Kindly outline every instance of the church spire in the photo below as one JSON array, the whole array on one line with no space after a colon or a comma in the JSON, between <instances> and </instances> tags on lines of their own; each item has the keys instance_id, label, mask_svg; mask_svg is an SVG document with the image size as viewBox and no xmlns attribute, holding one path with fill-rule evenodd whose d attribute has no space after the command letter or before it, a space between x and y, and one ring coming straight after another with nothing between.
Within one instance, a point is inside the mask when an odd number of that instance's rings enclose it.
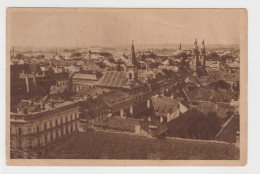
<instances>
[{"instance_id":1,"label":"church spire","mask_svg":"<svg viewBox=\"0 0 260 174\"><path fill-rule=\"evenodd\" d=\"M133 42L135 41L132 41L131 53L130 60L130 65L135 65L136 59L134 47L134 43Z\"/></svg>"}]
</instances>

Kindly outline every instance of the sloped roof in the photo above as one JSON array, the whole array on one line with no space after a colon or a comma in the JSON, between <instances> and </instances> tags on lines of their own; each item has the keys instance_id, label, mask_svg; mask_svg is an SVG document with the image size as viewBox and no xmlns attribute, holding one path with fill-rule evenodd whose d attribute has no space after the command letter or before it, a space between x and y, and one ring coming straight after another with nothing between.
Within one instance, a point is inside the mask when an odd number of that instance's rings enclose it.
<instances>
[{"instance_id":1,"label":"sloped roof","mask_svg":"<svg viewBox=\"0 0 260 174\"><path fill-rule=\"evenodd\" d=\"M211 89L199 88L194 88L190 89L186 88L184 90L188 97L191 101L206 101L223 102L230 102L231 98L233 94L232 92L222 91L216 91Z\"/></svg>"},{"instance_id":2,"label":"sloped roof","mask_svg":"<svg viewBox=\"0 0 260 174\"><path fill-rule=\"evenodd\" d=\"M109 108L104 102L104 101L99 98L94 98L96 99L91 99L86 101L84 108L85 111L93 117L97 116L101 113L106 112L110 109Z\"/></svg>"},{"instance_id":3,"label":"sloped roof","mask_svg":"<svg viewBox=\"0 0 260 174\"><path fill-rule=\"evenodd\" d=\"M113 91L106 93L100 95L99 97L110 107L112 107L114 105L121 103L125 103L127 106L127 102L131 102L132 100L130 95L124 92L115 90L116 91Z\"/></svg>"},{"instance_id":4,"label":"sloped roof","mask_svg":"<svg viewBox=\"0 0 260 174\"><path fill-rule=\"evenodd\" d=\"M131 119L118 117L110 117L104 120L102 120L95 124L95 126L99 126L113 129L125 130L126 131L135 132L135 125L139 125L139 120L135 119Z\"/></svg>"},{"instance_id":5,"label":"sloped roof","mask_svg":"<svg viewBox=\"0 0 260 174\"><path fill-rule=\"evenodd\" d=\"M98 86L111 87L123 87L125 84L127 80L127 73L125 72L111 71L109 71L105 73L102 77L97 83Z\"/></svg>"},{"instance_id":6,"label":"sloped roof","mask_svg":"<svg viewBox=\"0 0 260 174\"><path fill-rule=\"evenodd\" d=\"M22 113L24 109L27 109L29 113L30 112L35 112L37 110L37 106L34 102L26 100L22 100L18 105L19 110L20 110Z\"/></svg>"},{"instance_id":7,"label":"sloped roof","mask_svg":"<svg viewBox=\"0 0 260 174\"><path fill-rule=\"evenodd\" d=\"M92 80L97 80L97 78L95 74L89 74L79 73L75 73L73 77L71 78L73 79L77 79Z\"/></svg>"},{"instance_id":8,"label":"sloped roof","mask_svg":"<svg viewBox=\"0 0 260 174\"><path fill-rule=\"evenodd\" d=\"M208 75L212 77L215 80L219 80L221 79L225 81L236 82L240 80L240 76L239 71L235 72L232 73L219 70L217 71L208 71Z\"/></svg>"},{"instance_id":9,"label":"sloped roof","mask_svg":"<svg viewBox=\"0 0 260 174\"><path fill-rule=\"evenodd\" d=\"M184 99L180 97L178 98L172 99L169 97L157 97L153 96L152 98L151 96L152 104L153 106L155 111L161 113L171 113L175 112L178 108L179 106L179 102L183 101Z\"/></svg>"},{"instance_id":10,"label":"sloped roof","mask_svg":"<svg viewBox=\"0 0 260 174\"><path fill-rule=\"evenodd\" d=\"M77 97L81 96L85 98L87 96L89 96L94 97L94 96L102 94L110 91L110 89L102 89L97 87L95 88L87 86L83 86L80 90L76 95Z\"/></svg>"}]
</instances>

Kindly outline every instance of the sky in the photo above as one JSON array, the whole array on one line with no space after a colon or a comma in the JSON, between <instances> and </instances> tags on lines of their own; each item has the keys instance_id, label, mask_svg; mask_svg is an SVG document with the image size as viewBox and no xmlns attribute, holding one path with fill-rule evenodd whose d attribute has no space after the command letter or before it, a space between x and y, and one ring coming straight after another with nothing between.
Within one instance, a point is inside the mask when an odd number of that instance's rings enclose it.
<instances>
[{"instance_id":1,"label":"sky","mask_svg":"<svg viewBox=\"0 0 260 174\"><path fill-rule=\"evenodd\" d=\"M239 44L240 27L240 17L241 11L228 9L224 10L196 9L114 9L96 9L72 8L68 9L48 8L37 8L31 9L27 8L9 8L7 14L7 30L10 46L19 47L78 47L99 46L114 47L122 45L129 45L133 39L136 45L171 44L175 44L179 43L186 44L193 44L196 37L199 43L203 38L206 44Z\"/></svg>"}]
</instances>

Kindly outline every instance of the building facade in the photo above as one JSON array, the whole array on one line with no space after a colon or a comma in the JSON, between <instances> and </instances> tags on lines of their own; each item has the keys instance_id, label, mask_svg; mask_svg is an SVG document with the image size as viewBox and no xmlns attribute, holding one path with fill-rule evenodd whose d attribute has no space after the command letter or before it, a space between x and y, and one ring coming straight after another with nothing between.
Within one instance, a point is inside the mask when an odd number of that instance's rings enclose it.
<instances>
[{"instance_id":1,"label":"building facade","mask_svg":"<svg viewBox=\"0 0 260 174\"><path fill-rule=\"evenodd\" d=\"M79 109L79 103L67 101L60 104L54 105L53 104L51 108L36 112L27 112L27 110L22 111L22 113L11 113L10 117L10 145L11 149L10 156L11 159L18 158L41 158L44 153L47 153L48 149L58 141L78 131Z\"/></svg>"}]
</instances>

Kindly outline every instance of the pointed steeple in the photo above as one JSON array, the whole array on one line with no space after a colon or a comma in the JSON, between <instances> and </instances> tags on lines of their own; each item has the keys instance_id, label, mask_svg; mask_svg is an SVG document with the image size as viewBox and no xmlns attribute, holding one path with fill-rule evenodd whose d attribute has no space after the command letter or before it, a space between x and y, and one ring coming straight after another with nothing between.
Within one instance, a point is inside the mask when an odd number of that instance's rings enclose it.
<instances>
[{"instance_id":1,"label":"pointed steeple","mask_svg":"<svg viewBox=\"0 0 260 174\"><path fill-rule=\"evenodd\" d=\"M204 39L203 39L201 47L202 53L205 53L205 44Z\"/></svg>"},{"instance_id":2,"label":"pointed steeple","mask_svg":"<svg viewBox=\"0 0 260 174\"><path fill-rule=\"evenodd\" d=\"M130 61L130 65L135 65L136 59L134 47L133 41L134 42L133 40L132 42L131 52Z\"/></svg>"}]
</instances>

